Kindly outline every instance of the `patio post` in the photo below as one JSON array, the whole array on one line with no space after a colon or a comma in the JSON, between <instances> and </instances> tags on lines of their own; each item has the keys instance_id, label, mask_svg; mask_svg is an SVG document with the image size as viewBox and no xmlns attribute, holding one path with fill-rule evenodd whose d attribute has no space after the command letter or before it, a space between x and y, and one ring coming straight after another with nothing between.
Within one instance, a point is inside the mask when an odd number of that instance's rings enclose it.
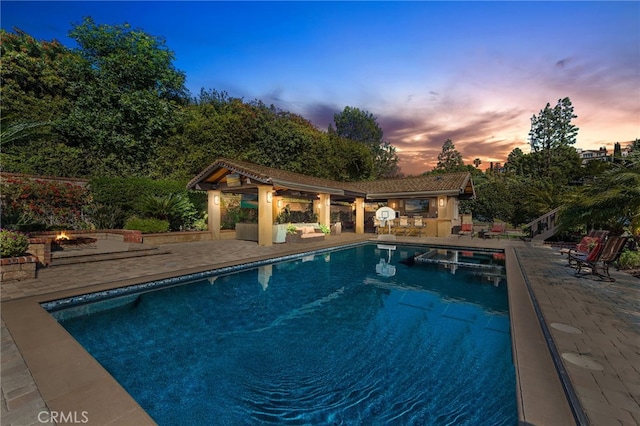
<instances>
[{"instance_id":1,"label":"patio post","mask_svg":"<svg viewBox=\"0 0 640 426\"><path fill-rule=\"evenodd\" d=\"M317 214L319 223L328 227L330 227L330 194L320 193L319 195L319 199L314 202L314 206Z\"/></svg>"},{"instance_id":2,"label":"patio post","mask_svg":"<svg viewBox=\"0 0 640 426\"><path fill-rule=\"evenodd\" d=\"M208 202L208 206L207 210L208 214L207 226L208 230L211 234L211 238L214 240L220 239L221 215L221 191L215 190L207 190Z\"/></svg>"},{"instance_id":3,"label":"patio post","mask_svg":"<svg viewBox=\"0 0 640 426\"><path fill-rule=\"evenodd\" d=\"M355 200L355 213L356 217L355 224L355 234L364 234L364 215L365 211L364 210L364 197L357 197Z\"/></svg>"},{"instance_id":4,"label":"patio post","mask_svg":"<svg viewBox=\"0 0 640 426\"><path fill-rule=\"evenodd\" d=\"M269 185L258 185L258 245L263 246L271 246L273 242L273 206L272 208L273 200L273 187Z\"/></svg>"}]
</instances>

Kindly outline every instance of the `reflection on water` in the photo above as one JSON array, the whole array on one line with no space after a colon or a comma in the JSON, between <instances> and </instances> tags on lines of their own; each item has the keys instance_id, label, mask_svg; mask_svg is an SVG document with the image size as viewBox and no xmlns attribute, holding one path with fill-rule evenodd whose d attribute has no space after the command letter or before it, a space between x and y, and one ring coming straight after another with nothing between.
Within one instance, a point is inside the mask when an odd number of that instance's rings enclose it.
<instances>
[{"instance_id":1,"label":"reflection on water","mask_svg":"<svg viewBox=\"0 0 640 426\"><path fill-rule=\"evenodd\" d=\"M377 275L385 277L391 277L395 276L396 272L396 267L391 264L392 252L396 250L396 246L392 245L378 244L377 249L382 251L386 250L388 254L386 261L384 258L380 258L379 262L376 265L376 271Z\"/></svg>"}]
</instances>

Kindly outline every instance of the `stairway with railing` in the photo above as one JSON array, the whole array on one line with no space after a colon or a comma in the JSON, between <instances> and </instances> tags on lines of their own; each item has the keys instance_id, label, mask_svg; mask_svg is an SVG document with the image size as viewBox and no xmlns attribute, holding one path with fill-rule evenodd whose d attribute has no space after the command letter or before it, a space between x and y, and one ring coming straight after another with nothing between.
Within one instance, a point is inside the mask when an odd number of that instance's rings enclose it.
<instances>
[{"instance_id":1,"label":"stairway with railing","mask_svg":"<svg viewBox=\"0 0 640 426\"><path fill-rule=\"evenodd\" d=\"M529 229L532 239L535 240L542 241L554 235L558 229L558 214L561 208L562 207L558 207L537 218L526 225L526 228Z\"/></svg>"}]
</instances>

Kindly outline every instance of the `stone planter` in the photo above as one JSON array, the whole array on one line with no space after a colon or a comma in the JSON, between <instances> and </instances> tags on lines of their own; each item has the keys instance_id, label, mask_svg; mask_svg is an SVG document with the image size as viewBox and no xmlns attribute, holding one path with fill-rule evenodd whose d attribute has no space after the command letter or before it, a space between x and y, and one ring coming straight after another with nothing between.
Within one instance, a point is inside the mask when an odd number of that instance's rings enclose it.
<instances>
[{"instance_id":1,"label":"stone planter","mask_svg":"<svg viewBox=\"0 0 640 426\"><path fill-rule=\"evenodd\" d=\"M294 234L286 233L286 243L309 243L314 242L321 241L325 240L325 235L321 233L311 233L303 234L298 231Z\"/></svg>"},{"instance_id":2,"label":"stone planter","mask_svg":"<svg viewBox=\"0 0 640 426\"><path fill-rule=\"evenodd\" d=\"M272 238L273 243L285 243L286 241L287 232L288 224L274 224L273 227L273 240Z\"/></svg>"},{"instance_id":3,"label":"stone planter","mask_svg":"<svg viewBox=\"0 0 640 426\"><path fill-rule=\"evenodd\" d=\"M37 256L28 255L16 257L6 258L0 259L0 264L1 268L0 273L0 281L3 282L35 278L36 276L36 268L38 260Z\"/></svg>"}]
</instances>

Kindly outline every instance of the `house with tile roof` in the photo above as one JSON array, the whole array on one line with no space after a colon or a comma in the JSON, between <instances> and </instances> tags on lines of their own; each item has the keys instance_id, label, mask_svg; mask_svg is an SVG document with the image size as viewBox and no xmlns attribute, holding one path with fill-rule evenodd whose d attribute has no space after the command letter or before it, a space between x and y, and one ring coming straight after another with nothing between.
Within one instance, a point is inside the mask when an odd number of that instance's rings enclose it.
<instances>
[{"instance_id":1,"label":"house with tile roof","mask_svg":"<svg viewBox=\"0 0 640 426\"><path fill-rule=\"evenodd\" d=\"M431 236L447 236L451 234L452 227L459 223L458 200L476 197L470 173L465 172L360 182L341 182L292 172L232 159L220 158L213 162L187 184L187 188L208 191L208 227L214 239L220 238L220 201L223 193L246 194L258 194L258 245L272 245L272 224L284 206L281 199L289 197L311 199L320 224L330 226L330 207L332 202L351 203L355 214L355 233L365 233L365 203L376 203L393 208L399 216L411 214L417 199L421 207Z\"/></svg>"}]
</instances>

